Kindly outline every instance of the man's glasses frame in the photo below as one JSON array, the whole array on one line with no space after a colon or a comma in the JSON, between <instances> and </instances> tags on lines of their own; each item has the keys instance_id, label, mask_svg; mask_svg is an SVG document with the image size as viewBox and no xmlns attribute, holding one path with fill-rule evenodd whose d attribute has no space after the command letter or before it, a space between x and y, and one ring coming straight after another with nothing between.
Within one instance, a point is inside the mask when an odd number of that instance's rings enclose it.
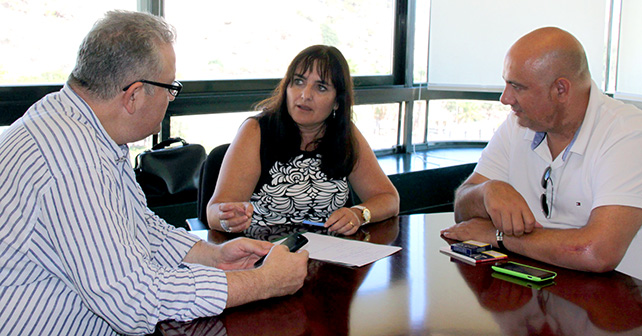
<instances>
[{"instance_id":1,"label":"man's glasses frame","mask_svg":"<svg viewBox=\"0 0 642 336\"><path fill-rule=\"evenodd\" d=\"M123 91L127 91L132 85L138 82L144 83L164 88L168 90L170 94L174 97L178 96L183 87L182 83L178 81L173 81L173 83L172 84L168 84L157 82L145 80L139 80L135 81L123 88Z\"/></svg>"},{"instance_id":2,"label":"man's glasses frame","mask_svg":"<svg viewBox=\"0 0 642 336\"><path fill-rule=\"evenodd\" d=\"M549 165L545 170L542 176L541 181L541 186L545 189L543 193L540 198L541 207L543 212L547 219L551 218L553 199L553 182L551 176L552 170ZM550 187L550 196L546 196L549 194L549 185Z\"/></svg>"}]
</instances>

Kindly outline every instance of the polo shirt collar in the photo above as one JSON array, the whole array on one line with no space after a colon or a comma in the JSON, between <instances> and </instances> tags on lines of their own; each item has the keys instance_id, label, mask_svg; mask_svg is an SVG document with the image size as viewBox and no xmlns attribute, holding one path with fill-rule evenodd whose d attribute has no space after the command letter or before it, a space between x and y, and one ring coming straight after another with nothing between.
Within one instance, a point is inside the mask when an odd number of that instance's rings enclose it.
<instances>
[{"instance_id":1,"label":"polo shirt collar","mask_svg":"<svg viewBox=\"0 0 642 336\"><path fill-rule=\"evenodd\" d=\"M564 151L561 160L566 161L570 153L575 153L580 155L584 154L588 145L593 127L591 126L594 124L597 117L597 113L602 101L600 98L601 92L594 81L591 81L590 95L587 109L582 123L576 132L571 142ZM544 140L546 136L546 132L535 132L529 129L528 129L524 136L528 139L532 139L531 144L531 150L535 150Z\"/></svg>"}]
</instances>

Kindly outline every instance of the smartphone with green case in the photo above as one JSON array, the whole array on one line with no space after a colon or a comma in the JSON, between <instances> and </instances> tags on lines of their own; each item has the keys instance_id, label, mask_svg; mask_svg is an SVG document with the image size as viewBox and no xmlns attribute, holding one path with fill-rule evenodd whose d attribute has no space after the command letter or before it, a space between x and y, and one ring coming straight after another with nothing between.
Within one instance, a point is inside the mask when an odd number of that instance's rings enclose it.
<instances>
[{"instance_id":1,"label":"smartphone with green case","mask_svg":"<svg viewBox=\"0 0 642 336\"><path fill-rule=\"evenodd\" d=\"M491 277L512 283L522 286L535 289L540 290L545 287L550 286L555 284L555 281L551 280L542 282L535 282L501 273L497 272L493 272Z\"/></svg>"},{"instance_id":2,"label":"smartphone with green case","mask_svg":"<svg viewBox=\"0 0 642 336\"><path fill-rule=\"evenodd\" d=\"M554 279L557 275L556 273L551 271L531 266L510 261L506 262L500 262L490 267L497 272L510 275L516 277L526 279L530 281L539 282L543 282L548 281Z\"/></svg>"}]
</instances>

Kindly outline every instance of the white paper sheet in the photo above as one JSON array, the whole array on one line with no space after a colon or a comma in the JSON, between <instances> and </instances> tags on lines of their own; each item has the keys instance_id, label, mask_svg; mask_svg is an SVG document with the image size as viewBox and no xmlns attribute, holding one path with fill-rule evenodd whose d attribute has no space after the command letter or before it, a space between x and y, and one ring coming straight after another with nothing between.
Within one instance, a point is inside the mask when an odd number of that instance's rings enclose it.
<instances>
[{"instance_id":1,"label":"white paper sheet","mask_svg":"<svg viewBox=\"0 0 642 336\"><path fill-rule=\"evenodd\" d=\"M337 263L349 266L355 266L360 267L381 259L399 251L400 247L376 244L372 243L340 238L331 236L307 232L303 234L309 241L302 249L307 250L310 254L311 259ZM200 230L189 232L198 236L202 239L207 240L208 234L208 230ZM274 243L282 243L283 239Z\"/></svg>"},{"instance_id":2,"label":"white paper sheet","mask_svg":"<svg viewBox=\"0 0 642 336\"><path fill-rule=\"evenodd\" d=\"M356 266L360 267L368 264L388 256L400 250L400 247L376 244L372 243L341 238L308 232L303 234L309 241L302 249L307 250L310 254L311 259L319 260L337 263L349 266Z\"/></svg>"}]
</instances>

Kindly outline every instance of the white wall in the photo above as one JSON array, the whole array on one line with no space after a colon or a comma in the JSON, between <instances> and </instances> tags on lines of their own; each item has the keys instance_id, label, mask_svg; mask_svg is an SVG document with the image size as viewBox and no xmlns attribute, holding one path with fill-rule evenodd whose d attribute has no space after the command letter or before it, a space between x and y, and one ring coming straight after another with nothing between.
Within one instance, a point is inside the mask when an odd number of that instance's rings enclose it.
<instances>
[{"instance_id":1,"label":"white wall","mask_svg":"<svg viewBox=\"0 0 642 336\"><path fill-rule=\"evenodd\" d=\"M490 1L468 0L433 0L431 4L429 58L429 84L435 86L491 87L503 87L502 72L504 57L509 47L520 37L537 28L548 26L555 26L570 32L582 43L586 51L592 76L599 86L603 87L606 58L606 27L608 22L606 0L537 0L494 0Z\"/></svg>"}]
</instances>

